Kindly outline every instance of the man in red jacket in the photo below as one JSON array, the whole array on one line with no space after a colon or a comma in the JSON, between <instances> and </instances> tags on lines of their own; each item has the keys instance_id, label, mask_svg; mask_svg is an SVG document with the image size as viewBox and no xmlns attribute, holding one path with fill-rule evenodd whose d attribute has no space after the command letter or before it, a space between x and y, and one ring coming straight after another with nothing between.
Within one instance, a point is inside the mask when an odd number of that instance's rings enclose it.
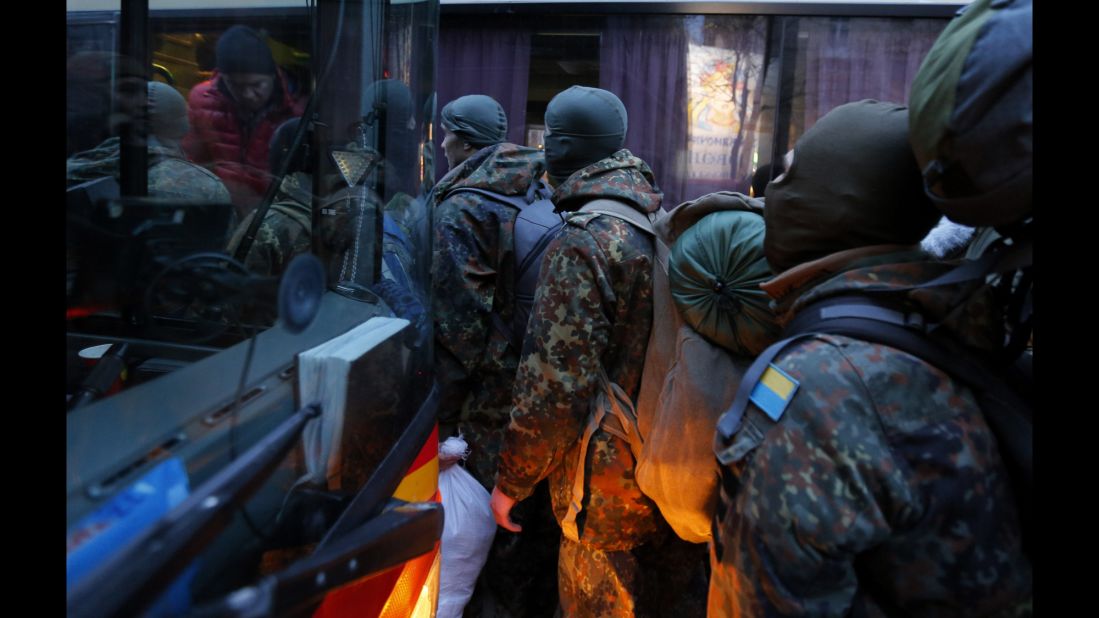
<instances>
[{"instance_id":1,"label":"man in red jacket","mask_svg":"<svg viewBox=\"0 0 1099 618\"><path fill-rule=\"evenodd\" d=\"M211 169L226 184L241 219L258 204L271 182L268 160L268 145L274 131L284 120L302 113L302 105L291 98L283 74L278 68L266 43L259 33L246 26L237 25L230 28L219 38L216 50L216 69L212 78L194 87L189 94L190 122L192 129L183 142L184 149L190 159Z\"/></svg>"}]
</instances>

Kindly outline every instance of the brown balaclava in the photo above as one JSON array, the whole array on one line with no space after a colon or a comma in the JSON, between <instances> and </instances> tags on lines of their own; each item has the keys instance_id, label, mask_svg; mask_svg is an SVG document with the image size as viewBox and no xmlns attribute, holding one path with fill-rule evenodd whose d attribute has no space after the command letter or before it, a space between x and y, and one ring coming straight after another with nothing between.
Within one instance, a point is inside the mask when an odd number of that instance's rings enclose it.
<instances>
[{"instance_id":1,"label":"brown balaclava","mask_svg":"<svg viewBox=\"0 0 1099 618\"><path fill-rule=\"evenodd\" d=\"M765 214L766 232L764 247L767 260L776 273L839 251L871 245L918 243L942 216L924 195L921 175L907 138L908 109L898 104L864 100L842 105L830 111L798 140L792 163L785 176L767 185Z\"/></svg>"}]
</instances>

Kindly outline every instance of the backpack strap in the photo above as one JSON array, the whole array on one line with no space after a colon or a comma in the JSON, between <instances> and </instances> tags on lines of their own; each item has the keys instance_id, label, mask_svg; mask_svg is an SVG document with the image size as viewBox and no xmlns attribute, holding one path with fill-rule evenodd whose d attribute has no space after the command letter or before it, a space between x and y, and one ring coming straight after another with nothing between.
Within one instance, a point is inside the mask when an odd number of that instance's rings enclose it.
<instances>
[{"instance_id":1,"label":"backpack strap","mask_svg":"<svg viewBox=\"0 0 1099 618\"><path fill-rule=\"evenodd\" d=\"M551 193L541 180L534 180L524 195L505 195L488 189L471 187L458 187L448 192L442 199L446 199L457 193L474 193L503 204L511 206L521 211L527 206L541 199L549 199Z\"/></svg>"},{"instance_id":2,"label":"backpack strap","mask_svg":"<svg viewBox=\"0 0 1099 618\"><path fill-rule=\"evenodd\" d=\"M643 441L638 430L636 412L633 404L629 397L620 386L609 379L604 369L600 364L598 389L592 398L587 424L581 437L579 453L568 511L561 523L563 534L572 541L579 541L579 531L577 525L577 519L583 508L585 492L587 485L586 462L591 439L596 431L600 429L621 439L628 444L635 460L639 459L643 445Z\"/></svg>"},{"instance_id":3,"label":"backpack strap","mask_svg":"<svg viewBox=\"0 0 1099 618\"><path fill-rule=\"evenodd\" d=\"M527 207L541 200L548 200L552 193L542 180L536 179L530 186L524 195L506 195L486 189L471 187L459 187L448 192L442 199L446 199L457 193L474 193L498 203L512 207L519 211L516 222L524 218ZM546 249L553 238L553 234L543 234L515 267L516 283L534 265L534 261L544 255ZM522 345L522 336L495 311L490 311L489 315L494 327L517 353L521 353ZM536 225L551 231L560 225L554 226L541 212L528 219ZM517 296L519 290L515 289Z\"/></svg>"},{"instance_id":4,"label":"backpack strap","mask_svg":"<svg viewBox=\"0 0 1099 618\"><path fill-rule=\"evenodd\" d=\"M756 386L777 355L793 343L813 336L813 333L804 333L785 338L772 344L760 354L745 372L730 407L718 420L713 448L716 458L722 465L722 473L724 482L725 467L740 460L761 443L766 430L777 421L748 406Z\"/></svg>"},{"instance_id":5,"label":"backpack strap","mask_svg":"<svg viewBox=\"0 0 1099 618\"><path fill-rule=\"evenodd\" d=\"M654 245L656 264L661 269L657 272L662 274L666 280L670 255L670 248L661 235L657 233L656 226L661 217L655 213L645 214L620 201L608 199L597 199L588 203L577 211L610 216L626 221L654 238Z\"/></svg>"},{"instance_id":6,"label":"backpack strap","mask_svg":"<svg viewBox=\"0 0 1099 618\"><path fill-rule=\"evenodd\" d=\"M657 216L653 214L645 214L626 204L617 200L609 199L598 199L588 202L576 212L583 212L608 215L630 223L651 236L655 236L654 226Z\"/></svg>"},{"instance_id":7,"label":"backpack strap","mask_svg":"<svg viewBox=\"0 0 1099 618\"><path fill-rule=\"evenodd\" d=\"M459 193L472 193L477 194L499 203L511 206L520 211L532 202L527 201L526 195L504 195L487 189L468 187L460 187L449 192L445 197L448 198Z\"/></svg>"},{"instance_id":8,"label":"backpack strap","mask_svg":"<svg viewBox=\"0 0 1099 618\"><path fill-rule=\"evenodd\" d=\"M919 284L897 288L890 288L884 291L890 294L918 289L931 288L983 279L988 275L1008 273L1033 266L1033 245L1031 237L1024 237L1015 244L988 251L977 260L966 260L955 268L932 280ZM873 293L880 291L871 289L864 292Z\"/></svg>"}]
</instances>

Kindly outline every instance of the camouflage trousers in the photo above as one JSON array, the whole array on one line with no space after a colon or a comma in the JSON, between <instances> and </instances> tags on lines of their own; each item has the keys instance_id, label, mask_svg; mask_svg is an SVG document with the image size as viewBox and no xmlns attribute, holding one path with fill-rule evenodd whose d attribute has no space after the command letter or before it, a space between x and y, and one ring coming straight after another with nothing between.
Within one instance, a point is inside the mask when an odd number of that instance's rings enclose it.
<instances>
[{"instance_id":1,"label":"camouflage trousers","mask_svg":"<svg viewBox=\"0 0 1099 618\"><path fill-rule=\"evenodd\" d=\"M521 533L513 533L498 527L487 561L480 574L473 594L464 611L464 617L493 618L551 618L558 613L558 593L556 572L560 531L552 513L547 482L543 481L537 485L533 494L514 506L511 517L523 526Z\"/></svg>"},{"instance_id":2,"label":"camouflage trousers","mask_svg":"<svg viewBox=\"0 0 1099 618\"><path fill-rule=\"evenodd\" d=\"M562 615L568 617L648 617L701 618L706 615L706 602L708 567L705 545L688 543L680 539L662 521L662 528L654 539L633 549L620 551L605 551L562 538L558 566L558 578Z\"/></svg>"}]
</instances>

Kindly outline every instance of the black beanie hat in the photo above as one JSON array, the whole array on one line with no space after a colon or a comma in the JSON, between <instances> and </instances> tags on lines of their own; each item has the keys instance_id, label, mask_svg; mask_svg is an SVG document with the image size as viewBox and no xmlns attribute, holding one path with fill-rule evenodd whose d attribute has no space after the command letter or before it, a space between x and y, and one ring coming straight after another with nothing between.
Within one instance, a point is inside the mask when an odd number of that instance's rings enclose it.
<instances>
[{"instance_id":1,"label":"black beanie hat","mask_svg":"<svg viewBox=\"0 0 1099 618\"><path fill-rule=\"evenodd\" d=\"M216 67L220 73L250 73L272 75L276 74L276 66L269 47L263 37L249 26L235 25L224 32L218 40L216 48Z\"/></svg>"},{"instance_id":2,"label":"black beanie hat","mask_svg":"<svg viewBox=\"0 0 1099 618\"><path fill-rule=\"evenodd\" d=\"M908 141L908 109L900 104L864 100L836 107L820 119L797 142L793 160L784 177L770 183L766 190L764 249L767 261L776 273L843 250L882 244L916 244L938 223L941 215L924 194L921 174Z\"/></svg>"}]
</instances>

